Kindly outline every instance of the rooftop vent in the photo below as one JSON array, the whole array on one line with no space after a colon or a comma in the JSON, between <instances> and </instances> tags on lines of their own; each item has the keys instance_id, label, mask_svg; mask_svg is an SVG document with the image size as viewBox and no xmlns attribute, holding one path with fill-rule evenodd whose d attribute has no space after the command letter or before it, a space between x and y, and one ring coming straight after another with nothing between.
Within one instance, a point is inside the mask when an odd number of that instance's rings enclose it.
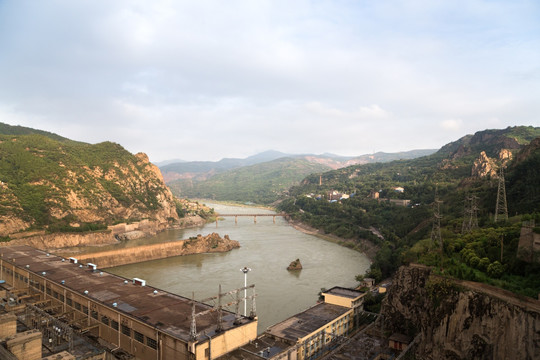
<instances>
[{"instance_id":1,"label":"rooftop vent","mask_svg":"<svg viewBox=\"0 0 540 360\"><path fill-rule=\"evenodd\" d=\"M88 294L89 293L87 289L86 291L85 289L84 294Z\"/></svg>"},{"instance_id":2,"label":"rooftop vent","mask_svg":"<svg viewBox=\"0 0 540 360\"><path fill-rule=\"evenodd\" d=\"M78 262L78 260L76 258L72 257L69 258L70 263L72 263L77 264Z\"/></svg>"},{"instance_id":3,"label":"rooftop vent","mask_svg":"<svg viewBox=\"0 0 540 360\"><path fill-rule=\"evenodd\" d=\"M146 285L146 281L138 278L133 278L133 284L135 285L144 286Z\"/></svg>"},{"instance_id":4,"label":"rooftop vent","mask_svg":"<svg viewBox=\"0 0 540 360\"><path fill-rule=\"evenodd\" d=\"M61 280L61 284L65 284L65 280Z\"/></svg>"},{"instance_id":5,"label":"rooftop vent","mask_svg":"<svg viewBox=\"0 0 540 360\"><path fill-rule=\"evenodd\" d=\"M44 272L43 270L42 275L45 276L46 274L45 270Z\"/></svg>"},{"instance_id":6,"label":"rooftop vent","mask_svg":"<svg viewBox=\"0 0 540 360\"><path fill-rule=\"evenodd\" d=\"M65 262L65 259L63 258L60 260L63 262Z\"/></svg>"},{"instance_id":7,"label":"rooftop vent","mask_svg":"<svg viewBox=\"0 0 540 360\"><path fill-rule=\"evenodd\" d=\"M128 284L128 280L124 280L124 284Z\"/></svg>"},{"instance_id":8,"label":"rooftop vent","mask_svg":"<svg viewBox=\"0 0 540 360\"><path fill-rule=\"evenodd\" d=\"M103 274L103 272L99 272L99 275L102 276Z\"/></svg>"},{"instance_id":9,"label":"rooftop vent","mask_svg":"<svg viewBox=\"0 0 540 360\"><path fill-rule=\"evenodd\" d=\"M154 290L153 293L155 295L157 295L158 291L156 290Z\"/></svg>"},{"instance_id":10,"label":"rooftop vent","mask_svg":"<svg viewBox=\"0 0 540 360\"><path fill-rule=\"evenodd\" d=\"M113 307L117 307L117 303L115 301L112 305Z\"/></svg>"},{"instance_id":11,"label":"rooftop vent","mask_svg":"<svg viewBox=\"0 0 540 360\"><path fill-rule=\"evenodd\" d=\"M26 267L27 268L29 268L31 266L27 264Z\"/></svg>"},{"instance_id":12,"label":"rooftop vent","mask_svg":"<svg viewBox=\"0 0 540 360\"><path fill-rule=\"evenodd\" d=\"M49 257L51 255L48 253L46 253L46 256Z\"/></svg>"}]
</instances>

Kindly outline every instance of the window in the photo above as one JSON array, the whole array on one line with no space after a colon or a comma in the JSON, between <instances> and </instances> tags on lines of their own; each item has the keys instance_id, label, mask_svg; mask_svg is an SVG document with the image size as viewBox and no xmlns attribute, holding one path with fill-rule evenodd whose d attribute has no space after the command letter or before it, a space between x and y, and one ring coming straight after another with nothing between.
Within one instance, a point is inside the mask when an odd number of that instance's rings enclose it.
<instances>
[{"instance_id":1,"label":"window","mask_svg":"<svg viewBox=\"0 0 540 360\"><path fill-rule=\"evenodd\" d=\"M153 349L157 349L157 344L156 340L147 337L146 339L147 341L147 345Z\"/></svg>"},{"instance_id":2,"label":"window","mask_svg":"<svg viewBox=\"0 0 540 360\"><path fill-rule=\"evenodd\" d=\"M83 313L87 315L88 315L88 307L84 306L83 307Z\"/></svg>"},{"instance_id":3,"label":"window","mask_svg":"<svg viewBox=\"0 0 540 360\"><path fill-rule=\"evenodd\" d=\"M75 302L75 309L79 311L81 310L81 304L77 302Z\"/></svg>"},{"instance_id":4,"label":"window","mask_svg":"<svg viewBox=\"0 0 540 360\"><path fill-rule=\"evenodd\" d=\"M48 288L47 287L46 292L48 295L51 295L51 290L52 289Z\"/></svg>"},{"instance_id":5,"label":"window","mask_svg":"<svg viewBox=\"0 0 540 360\"><path fill-rule=\"evenodd\" d=\"M59 300L62 302L64 302L64 298L65 300L64 295L59 295Z\"/></svg>"},{"instance_id":6,"label":"window","mask_svg":"<svg viewBox=\"0 0 540 360\"><path fill-rule=\"evenodd\" d=\"M91 313L91 317L97 320L98 319L98 315L97 311L92 310Z\"/></svg>"},{"instance_id":7,"label":"window","mask_svg":"<svg viewBox=\"0 0 540 360\"><path fill-rule=\"evenodd\" d=\"M127 336L131 336L131 329L127 326L123 324L121 326L121 330L123 334Z\"/></svg>"},{"instance_id":8,"label":"window","mask_svg":"<svg viewBox=\"0 0 540 360\"><path fill-rule=\"evenodd\" d=\"M57 293L59 292L53 291L52 290L53 296L54 298L58 299L59 294Z\"/></svg>"},{"instance_id":9,"label":"window","mask_svg":"<svg viewBox=\"0 0 540 360\"><path fill-rule=\"evenodd\" d=\"M67 305L72 307L73 305L72 299L71 298L67 298L66 301L67 301Z\"/></svg>"},{"instance_id":10,"label":"window","mask_svg":"<svg viewBox=\"0 0 540 360\"><path fill-rule=\"evenodd\" d=\"M109 318L106 316L102 316L101 318L101 322L106 325L108 326L109 324Z\"/></svg>"},{"instance_id":11,"label":"window","mask_svg":"<svg viewBox=\"0 0 540 360\"><path fill-rule=\"evenodd\" d=\"M141 333L135 330L134 331L134 339L139 342L142 343L144 343L144 335Z\"/></svg>"},{"instance_id":12,"label":"window","mask_svg":"<svg viewBox=\"0 0 540 360\"><path fill-rule=\"evenodd\" d=\"M111 326L113 329L118 331L119 327L119 325L117 321L113 320L111 320Z\"/></svg>"}]
</instances>

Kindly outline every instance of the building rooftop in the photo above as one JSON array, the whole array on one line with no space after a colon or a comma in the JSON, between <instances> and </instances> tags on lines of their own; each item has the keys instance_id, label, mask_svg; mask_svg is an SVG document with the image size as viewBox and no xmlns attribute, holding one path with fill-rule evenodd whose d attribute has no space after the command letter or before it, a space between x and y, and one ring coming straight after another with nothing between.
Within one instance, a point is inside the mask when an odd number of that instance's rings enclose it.
<instances>
[{"instance_id":1,"label":"building rooftop","mask_svg":"<svg viewBox=\"0 0 540 360\"><path fill-rule=\"evenodd\" d=\"M100 270L94 271L85 265L72 263L68 260L28 246L8 246L0 248L0 255L4 261L14 262L18 266L52 281L94 301L101 303L110 308L138 319L149 325L180 339L188 341L190 332L192 305L192 300L148 285L142 286L133 284L132 280L105 272ZM216 333L217 325L217 312L211 312L196 317L197 331L211 336ZM235 319L235 313L223 310L223 325L225 330L236 327L233 323ZM198 313L211 309L211 306L197 301L194 312ZM241 317L241 325L246 324L252 321L257 321L246 317ZM206 339L201 336L200 340Z\"/></svg>"},{"instance_id":2,"label":"building rooftop","mask_svg":"<svg viewBox=\"0 0 540 360\"><path fill-rule=\"evenodd\" d=\"M314 332L328 323L348 312L350 309L346 307L325 303L320 303L279 323L270 327L265 333L295 342L298 340Z\"/></svg>"},{"instance_id":3,"label":"building rooftop","mask_svg":"<svg viewBox=\"0 0 540 360\"><path fill-rule=\"evenodd\" d=\"M323 293L327 294L331 294L334 295L353 299L361 296L366 293L359 290L358 290L341 287L334 287Z\"/></svg>"},{"instance_id":4,"label":"building rooftop","mask_svg":"<svg viewBox=\"0 0 540 360\"><path fill-rule=\"evenodd\" d=\"M267 334L262 334L256 339L243 346L242 347L220 357L220 360L241 360L259 359L263 358L268 359L273 357L291 348L294 344L272 337Z\"/></svg>"}]
</instances>

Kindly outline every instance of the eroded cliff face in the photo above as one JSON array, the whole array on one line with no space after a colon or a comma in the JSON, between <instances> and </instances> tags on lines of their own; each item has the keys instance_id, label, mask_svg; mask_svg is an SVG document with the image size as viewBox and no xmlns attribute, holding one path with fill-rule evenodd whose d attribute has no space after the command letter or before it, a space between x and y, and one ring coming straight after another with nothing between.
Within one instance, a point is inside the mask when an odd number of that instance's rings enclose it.
<instances>
[{"instance_id":1,"label":"eroded cliff face","mask_svg":"<svg viewBox=\"0 0 540 360\"><path fill-rule=\"evenodd\" d=\"M498 162L499 163L505 164L512 159L512 152L508 149L501 149L498 155L498 159L490 158L487 155L485 151L482 151L479 156L474 162L471 171L471 176L481 178L489 176L490 177L497 177L497 172L499 168Z\"/></svg>"},{"instance_id":2,"label":"eroded cliff face","mask_svg":"<svg viewBox=\"0 0 540 360\"><path fill-rule=\"evenodd\" d=\"M139 221L143 219L149 219L157 231L180 224L180 220L176 210L176 202L170 190L165 184L160 170L150 162L146 154L142 153L132 155L123 150L121 160L114 159L101 165L82 164L78 166L73 165L73 159L68 161L56 153L47 156L58 155L59 160L55 157L51 158L50 173L56 175L42 178L24 185L29 193L36 192L32 197L39 206L30 204L26 197L26 207L21 205L20 193L15 192L17 185L5 182L0 183L0 203L2 207L0 214L0 236L14 238L17 233L26 231L32 226L37 229L47 229L49 225L39 223L57 224L57 228L53 232L63 232L66 227L77 228L89 223L108 225L122 221ZM36 222L36 218L43 219Z\"/></svg>"},{"instance_id":3,"label":"eroded cliff face","mask_svg":"<svg viewBox=\"0 0 540 360\"><path fill-rule=\"evenodd\" d=\"M509 292L486 285L464 281L451 280L433 275L430 268L419 266L401 267L396 274L391 288L381 310L384 316L386 330L411 335L421 332L422 338L416 350L416 358L423 359L540 359L540 302L534 299L519 297Z\"/></svg>"}]
</instances>

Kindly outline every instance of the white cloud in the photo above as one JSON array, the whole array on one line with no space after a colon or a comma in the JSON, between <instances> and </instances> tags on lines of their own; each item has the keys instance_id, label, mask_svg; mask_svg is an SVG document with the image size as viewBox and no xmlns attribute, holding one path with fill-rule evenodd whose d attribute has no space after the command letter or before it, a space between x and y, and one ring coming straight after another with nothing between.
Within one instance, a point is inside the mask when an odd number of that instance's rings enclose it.
<instances>
[{"instance_id":1,"label":"white cloud","mask_svg":"<svg viewBox=\"0 0 540 360\"><path fill-rule=\"evenodd\" d=\"M245 156L271 148L291 152L333 152L355 154L441 146L459 136L488 127L516 125L540 125L536 115L540 112L540 82L534 81L540 61L540 11L535 1L509 2L474 1L438 2L380 1L376 2L256 1L120 1L79 2L5 2L0 5L0 110L0 121L39 128L86 142L113 140L133 151L146 151L155 161L170 158L200 159L231 156Z\"/></svg>"},{"instance_id":2,"label":"white cloud","mask_svg":"<svg viewBox=\"0 0 540 360\"><path fill-rule=\"evenodd\" d=\"M463 125L463 121L460 119L448 119L441 122L441 128L444 130L454 131L455 132L461 130Z\"/></svg>"}]
</instances>

